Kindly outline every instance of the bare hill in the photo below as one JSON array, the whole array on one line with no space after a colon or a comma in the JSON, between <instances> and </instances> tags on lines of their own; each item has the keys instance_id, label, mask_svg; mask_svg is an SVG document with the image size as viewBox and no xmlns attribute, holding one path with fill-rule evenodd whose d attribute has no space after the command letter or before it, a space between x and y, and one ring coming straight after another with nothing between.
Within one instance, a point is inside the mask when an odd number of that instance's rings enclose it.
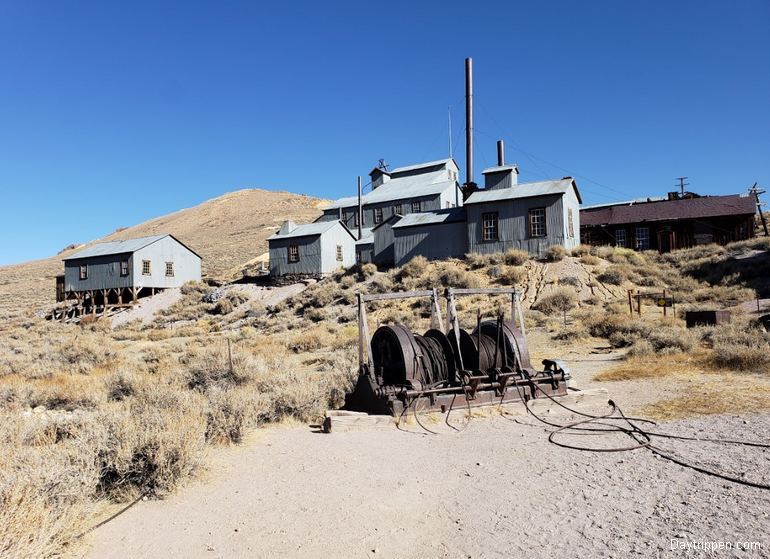
<instances>
[{"instance_id":1,"label":"bare hill","mask_svg":"<svg viewBox=\"0 0 770 559\"><path fill-rule=\"evenodd\" d=\"M267 237L275 231L284 219L291 219L300 223L312 221L319 215L324 201L316 198L284 192L255 189L248 189L232 192L197 205L120 230L93 242L117 240L170 232L203 256L203 271L206 275L230 278L236 275L245 264L264 257L267 250ZM0 310L5 312L21 308L36 308L54 301L55 293L54 277L62 270L61 258L76 250L70 249L50 258L13 265L0 267Z\"/></svg>"}]
</instances>

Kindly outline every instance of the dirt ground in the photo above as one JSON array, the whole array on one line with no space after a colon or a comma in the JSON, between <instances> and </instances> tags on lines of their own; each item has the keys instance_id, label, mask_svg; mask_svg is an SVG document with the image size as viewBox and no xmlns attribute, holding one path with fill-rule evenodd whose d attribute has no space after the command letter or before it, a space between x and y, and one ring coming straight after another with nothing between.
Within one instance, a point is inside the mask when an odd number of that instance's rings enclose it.
<instances>
[{"instance_id":1,"label":"dirt ground","mask_svg":"<svg viewBox=\"0 0 770 559\"><path fill-rule=\"evenodd\" d=\"M286 425L259 431L244 445L215 453L207 474L165 501L142 501L88 536L89 549L79 556L98 558L151 557L576 557L770 557L770 493L706 476L664 460L645 450L617 453L580 452L556 447L547 441L547 429L528 418L514 420L491 413L473 419L460 434L427 435L414 425L406 433L397 429L327 434L316 433L306 425ZM770 484L770 450L664 440L658 445L709 468L724 470L744 479ZM662 424L657 429L669 433L770 441L770 414L739 416L716 416ZM601 383L621 406L628 410L660 397L666 386L654 390L651 383ZM595 354L566 355L580 388L599 386L589 379L620 356L600 349ZM680 546L704 541L729 542L734 549L713 554L703 550L672 550L672 545ZM737 551L737 542L758 542L762 549ZM628 438L602 439L605 445L628 444Z\"/></svg>"}]
</instances>

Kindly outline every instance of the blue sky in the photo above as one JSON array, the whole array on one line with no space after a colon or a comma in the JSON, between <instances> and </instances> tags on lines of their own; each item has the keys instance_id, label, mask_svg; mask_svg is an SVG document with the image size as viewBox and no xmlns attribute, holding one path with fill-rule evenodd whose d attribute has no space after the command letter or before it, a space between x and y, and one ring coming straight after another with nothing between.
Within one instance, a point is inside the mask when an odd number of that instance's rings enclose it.
<instances>
[{"instance_id":1,"label":"blue sky","mask_svg":"<svg viewBox=\"0 0 770 559\"><path fill-rule=\"evenodd\" d=\"M451 108L456 160L464 168L463 58L474 57L476 114L476 175L495 160L495 139L505 138L508 161L520 164L520 181L575 175L587 204L662 194L673 188L676 176L688 175L691 190L706 194L743 192L755 181L770 188L770 2L573 1L515 2L268 2L41 2L33 0L1 0L0 17L0 265L52 255L69 243L85 241L234 190L253 187L285 190L330 198L355 193L356 175L366 175L381 157L395 167L447 156L447 109Z\"/></svg>"}]
</instances>

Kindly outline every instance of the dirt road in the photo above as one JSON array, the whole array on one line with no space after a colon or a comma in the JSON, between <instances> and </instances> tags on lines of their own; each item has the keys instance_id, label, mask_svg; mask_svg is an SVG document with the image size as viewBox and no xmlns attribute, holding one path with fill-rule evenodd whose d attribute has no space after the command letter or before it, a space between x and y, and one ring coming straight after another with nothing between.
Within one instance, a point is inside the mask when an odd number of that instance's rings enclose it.
<instances>
[{"instance_id":1,"label":"dirt road","mask_svg":"<svg viewBox=\"0 0 770 559\"><path fill-rule=\"evenodd\" d=\"M707 477L663 460L644 450L622 453L591 453L564 450L548 443L544 427L518 424L500 416L475 419L461 434L437 436L390 431L317 434L305 426L271 429L243 447L229 450L209 480L197 482L167 500L142 502L94 533L89 558L156 557L546 557L627 557L682 556L682 551L671 552L671 541L759 541L762 551L725 553L719 557L767 557L770 552L770 493ZM712 467L720 465L756 481L770 482L770 452L669 442L664 445ZM703 433L770 439L770 416L708 418L664 425L666 432Z\"/></svg>"}]
</instances>

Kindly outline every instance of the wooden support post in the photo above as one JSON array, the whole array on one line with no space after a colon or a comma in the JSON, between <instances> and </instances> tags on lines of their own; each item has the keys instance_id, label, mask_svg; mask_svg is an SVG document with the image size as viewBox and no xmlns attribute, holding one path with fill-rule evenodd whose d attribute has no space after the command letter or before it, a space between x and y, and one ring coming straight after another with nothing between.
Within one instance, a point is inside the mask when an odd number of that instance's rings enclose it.
<instances>
[{"instance_id":1,"label":"wooden support post","mask_svg":"<svg viewBox=\"0 0 770 559\"><path fill-rule=\"evenodd\" d=\"M361 293L357 293L358 313L358 327L359 349L359 366L364 365L364 347L363 326L362 326L364 318L363 311L363 303Z\"/></svg>"},{"instance_id":2,"label":"wooden support post","mask_svg":"<svg viewBox=\"0 0 770 559\"><path fill-rule=\"evenodd\" d=\"M517 291L514 296L516 300L516 307L518 314L520 323L519 327L526 344L527 340L526 328L525 326L521 303L520 295Z\"/></svg>"},{"instance_id":3,"label":"wooden support post","mask_svg":"<svg viewBox=\"0 0 770 559\"><path fill-rule=\"evenodd\" d=\"M432 309L431 310L431 328L437 327L442 333L445 333L443 322L443 318L441 312L438 298L438 294L436 288L433 288L432 291L433 292L431 302ZM434 326L434 320L435 318L436 326Z\"/></svg>"},{"instance_id":4,"label":"wooden support post","mask_svg":"<svg viewBox=\"0 0 770 559\"><path fill-rule=\"evenodd\" d=\"M633 291L629 289L628 291L627 289L628 298L628 302L630 314L633 315L632 293L632 292Z\"/></svg>"},{"instance_id":5,"label":"wooden support post","mask_svg":"<svg viewBox=\"0 0 770 559\"><path fill-rule=\"evenodd\" d=\"M666 302L667 304L666 297L666 291L664 288L663 293L664 304L663 307L663 314L665 318L667 315L667 309Z\"/></svg>"}]
</instances>

